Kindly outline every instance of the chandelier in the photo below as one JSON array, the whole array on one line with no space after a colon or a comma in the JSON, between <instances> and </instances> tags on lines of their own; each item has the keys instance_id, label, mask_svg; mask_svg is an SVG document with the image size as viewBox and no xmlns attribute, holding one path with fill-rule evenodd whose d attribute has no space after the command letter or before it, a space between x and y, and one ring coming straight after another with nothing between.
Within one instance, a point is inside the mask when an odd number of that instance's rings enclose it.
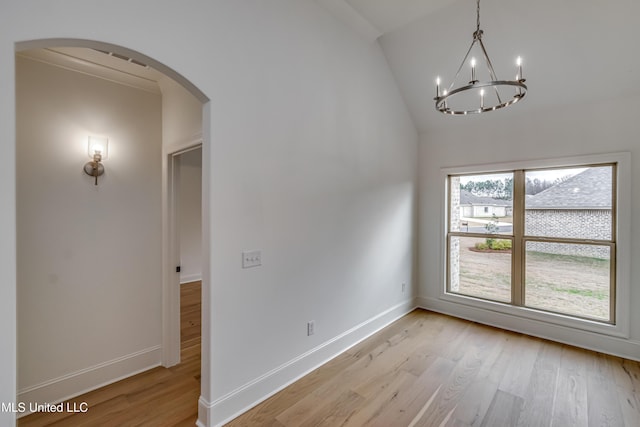
<instances>
[{"instance_id":1,"label":"chandelier","mask_svg":"<svg viewBox=\"0 0 640 427\"><path fill-rule=\"evenodd\" d=\"M516 61L517 73L515 80L499 80L497 77L482 40L483 32L480 28L480 0L477 0L477 23L476 30L473 34L473 40L450 86L446 89L441 90L439 76L436 80L436 87L435 108L442 113L453 115L462 115L484 113L513 105L524 97L527 91L522 72L522 60L519 56ZM467 60L470 67L470 73L471 79L468 83L454 87ZM488 80L482 81L478 79L479 70L475 67L484 63ZM484 60L479 64L474 57L469 58L475 46Z\"/></svg>"}]
</instances>

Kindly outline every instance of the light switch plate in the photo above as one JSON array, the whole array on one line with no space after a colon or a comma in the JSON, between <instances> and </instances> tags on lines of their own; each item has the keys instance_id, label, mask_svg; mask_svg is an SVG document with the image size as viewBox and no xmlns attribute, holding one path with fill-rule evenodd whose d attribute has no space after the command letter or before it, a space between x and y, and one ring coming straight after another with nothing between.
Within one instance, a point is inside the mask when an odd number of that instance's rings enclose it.
<instances>
[{"instance_id":1,"label":"light switch plate","mask_svg":"<svg viewBox=\"0 0 640 427\"><path fill-rule=\"evenodd\" d=\"M256 267L261 265L261 250L254 250L252 251L246 251L242 253L242 268L247 268Z\"/></svg>"}]
</instances>

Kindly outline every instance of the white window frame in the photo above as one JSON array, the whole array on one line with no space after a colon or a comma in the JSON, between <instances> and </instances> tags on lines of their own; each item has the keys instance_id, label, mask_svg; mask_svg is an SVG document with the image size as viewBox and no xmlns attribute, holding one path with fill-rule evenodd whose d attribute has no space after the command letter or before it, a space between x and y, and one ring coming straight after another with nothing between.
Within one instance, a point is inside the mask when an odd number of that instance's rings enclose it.
<instances>
[{"instance_id":1,"label":"white window frame","mask_svg":"<svg viewBox=\"0 0 640 427\"><path fill-rule=\"evenodd\" d=\"M441 300L514 316L602 334L625 338L629 338L630 322L631 227L631 154L626 152L549 159L533 160L442 168L440 182L443 190L441 198L442 210L440 251L442 258L440 275L441 291L439 296ZM617 217L615 221L617 240L616 245L615 282L615 303L616 323L611 324L518 306L447 292L447 248L449 179L449 175L472 174L485 174L512 170L573 167L585 165L594 165L614 162L617 166L617 183L616 187Z\"/></svg>"}]
</instances>

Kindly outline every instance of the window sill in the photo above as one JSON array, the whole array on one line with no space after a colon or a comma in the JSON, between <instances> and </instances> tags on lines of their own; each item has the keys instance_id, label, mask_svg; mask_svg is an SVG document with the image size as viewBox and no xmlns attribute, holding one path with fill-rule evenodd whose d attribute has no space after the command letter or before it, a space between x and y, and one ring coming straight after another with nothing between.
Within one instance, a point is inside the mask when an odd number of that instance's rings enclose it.
<instances>
[{"instance_id":1,"label":"window sill","mask_svg":"<svg viewBox=\"0 0 640 427\"><path fill-rule=\"evenodd\" d=\"M578 318L560 314L538 310L526 307L515 306L505 303L496 302L452 293L443 292L440 299L445 301L463 305L478 309L486 310L517 317L521 319L528 319L553 325L582 330L614 337L628 339L629 337L629 331L624 328L619 324L613 324Z\"/></svg>"}]
</instances>

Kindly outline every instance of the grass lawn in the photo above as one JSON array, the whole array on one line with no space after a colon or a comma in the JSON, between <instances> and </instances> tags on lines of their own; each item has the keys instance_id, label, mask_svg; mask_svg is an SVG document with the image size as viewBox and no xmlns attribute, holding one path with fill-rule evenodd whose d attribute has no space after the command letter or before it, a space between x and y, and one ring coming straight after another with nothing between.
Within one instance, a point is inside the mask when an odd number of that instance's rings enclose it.
<instances>
[{"instance_id":1,"label":"grass lawn","mask_svg":"<svg viewBox=\"0 0 640 427\"><path fill-rule=\"evenodd\" d=\"M609 320L609 293L610 265L609 260L579 256L561 255L528 251L526 260L525 306L583 317L601 320ZM459 293L498 301L511 302L511 253L474 252L470 250L478 241L483 243L484 239L468 238L460 238Z\"/></svg>"}]
</instances>

